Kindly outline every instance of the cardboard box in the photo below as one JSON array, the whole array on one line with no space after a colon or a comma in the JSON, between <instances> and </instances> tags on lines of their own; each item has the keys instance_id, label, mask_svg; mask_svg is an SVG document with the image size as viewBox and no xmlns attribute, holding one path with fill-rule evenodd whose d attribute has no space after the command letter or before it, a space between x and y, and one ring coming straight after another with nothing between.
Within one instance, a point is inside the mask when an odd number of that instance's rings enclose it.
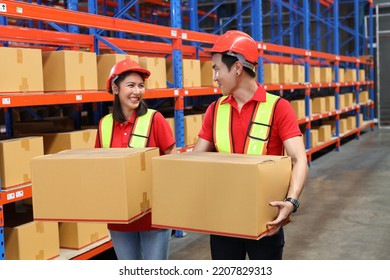
<instances>
[{"instance_id":1,"label":"cardboard box","mask_svg":"<svg viewBox=\"0 0 390 280\"><path fill-rule=\"evenodd\" d=\"M65 223L61 222L59 225L59 245L61 248L74 249L81 249L96 242L100 240L108 237L109 233L107 228L107 224L101 223Z\"/></svg>"},{"instance_id":2,"label":"cardboard box","mask_svg":"<svg viewBox=\"0 0 390 280\"><path fill-rule=\"evenodd\" d=\"M318 130L316 129L310 129L310 142L311 146L308 148L313 148L317 146L318 146ZM305 135L303 135L303 140L306 148L306 139Z\"/></svg>"},{"instance_id":3,"label":"cardboard box","mask_svg":"<svg viewBox=\"0 0 390 280\"><path fill-rule=\"evenodd\" d=\"M325 99L325 110L329 112L331 112L335 111L335 96L326 96Z\"/></svg>"},{"instance_id":4,"label":"cardboard box","mask_svg":"<svg viewBox=\"0 0 390 280\"><path fill-rule=\"evenodd\" d=\"M293 82L298 83L305 83L305 69L303 65L293 65Z\"/></svg>"},{"instance_id":5,"label":"cardboard box","mask_svg":"<svg viewBox=\"0 0 390 280\"><path fill-rule=\"evenodd\" d=\"M214 72L215 72L212 67L212 62L210 61L204 61L202 62L201 63L201 86L206 87L215 87L214 78Z\"/></svg>"},{"instance_id":6,"label":"cardboard box","mask_svg":"<svg viewBox=\"0 0 390 280\"><path fill-rule=\"evenodd\" d=\"M335 136L335 120L322 120L322 123L325 125L329 125L331 128L331 135L334 136Z\"/></svg>"},{"instance_id":7,"label":"cardboard box","mask_svg":"<svg viewBox=\"0 0 390 280\"><path fill-rule=\"evenodd\" d=\"M189 87L200 87L201 85L201 74L200 62L199 60L191 59L182 59L182 68L183 86L184 88ZM172 60L167 60L167 80L171 82L172 83L174 83L174 79L173 70Z\"/></svg>"},{"instance_id":8,"label":"cardboard box","mask_svg":"<svg viewBox=\"0 0 390 280\"><path fill-rule=\"evenodd\" d=\"M330 67L321 67L320 70L320 81L324 83L325 82L332 82L332 68Z\"/></svg>"},{"instance_id":9,"label":"cardboard box","mask_svg":"<svg viewBox=\"0 0 390 280\"><path fill-rule=\"evenodd\" d=\"M35 157L43 155L43 141L42 137L27 137L25 138L18 138L0 141L0 184L2 189L6 189L19 186L31 182L30 160Z\"/></svg>"},{"instance_id":10,"label":"cardboard box","mask_svg":"<svg viewBox=\"0 0 390 280\"><path fill-rule=\"evenodd\" d=\"M312 66L314 67L310 67L310 83L320 83L321 81L320 71L320 67L316 67Z\"/></svg>"},{"instance_id":11,"label":"cardboard box","mask_svg":"<svg viewBox=\"0 0 390 280\"><path fill-rule=\"evenodd\" d=\"M51 154L59 152L65 150L69 149L88 148L94 148L96 139L97 129L88 129L82 130L69 132L57 133L43 134L44 150L44 154Z\"/></svg>"},{"instance_id":12,"label":"cardboard box","mask_svg":"<svg viewBox=\"0 0 390 280\"><path fill-rule=\"evenodd\" d=\"M359 127L362 127L364 125L364 121L363 114L359 114Z\"/></svg>"},{"instance_id":13,"label":"cardboard box","mask_svg":"<svg viewBox=\"0 0 390 280\"><path fill-rule=\"evenodd\" d=\"M166 118L167 121L172 131L174 138L175 136L175 125L174 118Z\"/></svg>"},{"instance_id":14,"label":"cardboard box","mask_svg":"<svg viewBox=\"0 0 390 280\"><path fill-rule=\"evenodd\" d=\"M346 107L345 100L345 95L343 94L339 94L339 109L344 109Z\"/></svg>"},{"instance_id":15,"label":"cardboard box","mask_svg":"<svg viewBox=\"0 0 390 280\"><path fill-rule=\"evenodd\" d=\"M0 59L1 63L0 72L0 92L26 92L43 91L43 80L42 55L40 49L15 48L9 47L0 47Z\"/></svg>"},{"instance_id":16,"label":"cardboard box","mask_svg":"<svg viewBox=\"0 0 390 280\"><path fill-rule=\"evenodd\" d=\"M140 66L150 71L151 73L150 77L145 81L145 85L146 89L167 88L167 70L166 59L162 57L139 57L139 62Z\"/></svg>"},{"instance_id":17,"label":"cardboard box","mask_svg":"<svg viewBox=\"0 0 390 280\"><path fill-rule=\"evenodd\" d=\"M353 106L354 102L353 99L354 101L354 96L355 94L351 92L352 93L347 93L343 94L344 96L344 100L345 106L350 107L348 106Z\"/></svg>"},{"instance_id":18,"label":"cardboard box","mask_svg":"<svg viewBox=\"0 0 390 280\"><path fill-rule=\"evenodd\" d=\"M193 152L174 155L168 155L153 159L153 206L152 225L161 228L169 228L252 239L259 239L267 233L266 223L275 219L278 212L277 208L269 206L269 201L283 200L287 194L291 173L291 161L290 157L274 156L266 156L218 153L204 153ZM195 175L197 180L187 180Z\"/></svg>"},{"instance_id":19,"label":"cardboard box","mask_svg":"<svg viewBox=\"0 0 390 280\"><path fill-rule=\"evenodd\" d=\"M342 134L346 132L347 132L348 128L347 130L347 119L345 118L343 118L339 120L339 133Z\"/></svg>"},{"instance_id":20,"label":"cardboard box","mask_svg":"<svg viewBox=\"0 0 390 280\"><path fill-rule=\"evenodd\" d=\"M87 52L66 50L64 51L56 51L44 52L42 53L43 65L44 87L44 91L93 90L98 90L97 75L97 69L96 54L93 52Z\"/></svg>"},{"instance_id":21,"label":"cardboard box","mask_svg":"<svg viewBox=\"0 0 390 280\"><path fill-rule=\"evenodd\" d=\"M358 101L361 103L367 103L369 100L369 92L367 91L361 91L359 97L360 100ZM355 102L356 104L356 99Z\"/></svg>"},{"instance_id":22,"label":"cardboard box","mask_svg":"<svg viewBox=\"0 0 390 280\"><path fill-rule=\"evenodd\" d=\"M5 239L5 260L47 260L59 256L60 251L59 246L58 223L54 222L38 222L34 221L14 227L6 227L4 231Z\"/></svg>"},{"instance_id":23,"label":"cardboard box","mask_svg":"<svg viewBox=\"0 0 390 280\"><path fill-rule=\"evenodd\" d=\"M196 143L198 138L198 134L200 131L202 124L202 114L196 114L194 115L188 115L184 116L184 129L185 145L187 146L192 145Z\"/></svg>"},{"instance_id":24,"label":"cardboard box","mask_svg":"<svg viewBox=\"0 0 390 280\"><path fill-rule=\"evenodd\" d=\"M289 84L293 83L293 68L291 64L280 64L279 67L279 82L283 84Z\"/></svg>"},{"instance_id":25,"label":"cardboard box","mask_svg":"<svg viewBox=\"0 0 390 280\"><path fill-rule=\"evenodd\" d=\"M279 84L280 81L279 76L279 68L280 70L279 64L273 63L265 63L263 67L264 71L264 84Z\"/></svg>"},{"instance_id":26,"label":"cardboard box","mask_svg":"<svg viewBox=\"0 0 390 280\"><path fill-rule=\"evenodd\" d=\"M327 142L331 140L332 133L332 129L331 125L323 125L318 128L318 141L321 142Z\"/></svg>"},{"instance_id":27,"label":"cardboard box","mask_svg":"<svg viewBox=\"0 0 390 280\"><path fill-rule=\"evenodd\" d=\"M351 130L356 128L356 116L350 116L346 118L347 122L347 130Z\"/></svg>"},{"instance_id":28,"label":"cardboard box","mask_svg":"<svg viewBox=\"0 0 390 280\"><path fill-rule=\"evenodd\" d=\"M305 100L293 100L289 102L292 106L294 110L296 115L297 115L297 119L300 119L305 117Z\"/></svg>"},{"instance_id":29,"label":"cardboard box","mask_svg":"<svg viewBox=\"0 0 390 280\"><path fill-rule=\"evenodd\" d=\"M345 82L345 69L343 68L339 68L339 81L337 82ZM332 73L333 81L336 81L335 76L335 74L333 70Z\"/></svg>"},{"instance_id":30,"label":"cardboard box","mask_svg":"<svg viewBox=\"0 0 390 280\"><path fill-rule=\"evenodd\" d=\"M359 81L365 81L366 79L365 74L365 70L364 69L360 69L359 72Z\"/></svg>"},{"instance_id":31,"label":"cardboard box","mask_svg":"<svg viewBox=\"0 0 390 280\"><path fill-rule=\"evenodd\" d=\"M41 220L81 222L129 223L141 217L150 211L151 189L151 158L159 155L159 150L155 148L112 148L110 149L79 149L67 150L59 153L33 158L31 164L34 220Z\"/></svg>"},{"instance_id":32,"label":"cardboard box","mask_svg":"<svg viewBox=\"0 0 390 280\"><path fill-rule=\"evenodd\" d=\"M106 83L112 68L118 62L128 58L138 63L139 61L138 56L136 55L114 54L105 54L101 55L97 55L97 65L98 85L98 89L106 91Z\"/></svg>"},{"instance_id":33,"label":"cardboard box","mask_svg":"<svg viewBox=\"0 0 390 280\"><path fill-rule=\"evenodd\" d=\"M310 110L314 113L322 114L323 113L326 111L325 107L326 105L326 101L325 97L317 97L312 99L312 110Z\"/></svg>"},{"instance_id":34,"label":"cardboard box","mask_svg":"<svg viewBox=\"0 0 390 280\"><path fill-rule=\"evenodd\" d=\"M345 82L355 82L357 80L356 77L356 69L346 69L345 72Z\"/></svg>"}]
</instances>

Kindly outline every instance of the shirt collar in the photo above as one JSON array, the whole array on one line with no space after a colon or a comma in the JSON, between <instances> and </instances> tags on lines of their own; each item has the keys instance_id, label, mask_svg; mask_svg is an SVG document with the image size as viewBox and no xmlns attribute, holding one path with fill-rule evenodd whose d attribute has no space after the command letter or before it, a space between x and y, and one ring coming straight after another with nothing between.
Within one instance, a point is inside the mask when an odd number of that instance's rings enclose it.
<instances>
[{"instance_id":1,"label":"shirt collar","mask_svg":"<svg viewBox=\"0 0 390 280\"><path fill-rule=\"evenodd\" d=\"M266 91L263 86L259 83L257 83L258 87L253 96L248 102L254 100L252 101L259 102L265 102L266 100ZM230 94L226 99L221 102L221 104L230 103L232 103L234 99L233 95Z\"/></svg>"}]
</instances>

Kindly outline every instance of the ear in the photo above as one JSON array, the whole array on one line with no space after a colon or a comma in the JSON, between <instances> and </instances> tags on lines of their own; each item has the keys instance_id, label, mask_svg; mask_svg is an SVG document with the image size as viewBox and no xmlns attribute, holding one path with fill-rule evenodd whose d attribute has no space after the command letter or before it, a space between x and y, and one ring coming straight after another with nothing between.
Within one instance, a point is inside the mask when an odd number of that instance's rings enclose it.
<instances>
[{"instance_id":1,"label":"ear","mask_svg":"<svg viewBox=\"0 0 390 280\"><path fill-rule=\"evenodd\" d=\"M234 68L236 75L237 76L238 76L242 73L243 69L243 65L240 61L236 61Z\"/></svg>"},{"instance_id":2,"label":"ear","mask_svg":"<svg viewBox=\"0 0 390 280\"><path fill-rule=\"evenodd\" d=\"M112 91L114 95L117 95L119 91L119 90L116 84L114 82L112 85Z\"/></svg>"}]
</instances>

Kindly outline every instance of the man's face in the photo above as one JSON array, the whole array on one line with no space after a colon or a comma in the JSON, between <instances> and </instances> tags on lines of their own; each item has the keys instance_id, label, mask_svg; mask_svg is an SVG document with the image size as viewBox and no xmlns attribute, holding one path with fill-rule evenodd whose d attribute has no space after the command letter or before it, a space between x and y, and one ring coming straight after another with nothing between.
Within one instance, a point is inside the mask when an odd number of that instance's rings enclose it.
<instances>
[{"instance_id":1,"label":"man's face","mask_svg":"<svg viewBox=\"0 0 390 280\"><path fill-rule=\"evenodd\" d=\"M233 72L234 67L232 67L230 71L229 71L227 67L222 61L222 54L218 53L212 55L212 68L215 70L213 79L221 90L223 95L227 95L231 94L236 85L236 76L234 70Z\"/></svg>"}]
</instances>

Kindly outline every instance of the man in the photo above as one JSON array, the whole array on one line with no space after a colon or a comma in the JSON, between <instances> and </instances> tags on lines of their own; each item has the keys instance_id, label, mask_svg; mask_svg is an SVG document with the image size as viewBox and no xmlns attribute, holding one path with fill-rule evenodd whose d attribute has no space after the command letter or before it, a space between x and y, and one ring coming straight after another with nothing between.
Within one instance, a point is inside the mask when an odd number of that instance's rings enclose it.
<instances>
[{"instance_id":1,"label":"man","mask_svg":"<svg viewBox=\"0 0 390 280\"><path fill-rule=\"evenodd\" d=\"M212 49L212 66L215 71L214 80L222 90L223 96L208 107L197 142L194 148L195 152L215 151L219 152L273 155L283 155L285 151L291 158L293 166L289 190L285 201L273 201L269 203L273 207L278 207L279 212L276 219L267 223L270 229L267 237L256 240L211 235L210 240L212 259L245 259L247 254L250 259L282 259L284 242L283 225L288 223L290 214L296 211L299 205L298 199L302 191L307 174L307 160L304 146L296 116L289 102L277 96L267 93L263 87L256 82L254 70L258 60L258 49L257 44L248 34L238 31L229 31L218 38Z\"/></svg>"}]
</instances>

